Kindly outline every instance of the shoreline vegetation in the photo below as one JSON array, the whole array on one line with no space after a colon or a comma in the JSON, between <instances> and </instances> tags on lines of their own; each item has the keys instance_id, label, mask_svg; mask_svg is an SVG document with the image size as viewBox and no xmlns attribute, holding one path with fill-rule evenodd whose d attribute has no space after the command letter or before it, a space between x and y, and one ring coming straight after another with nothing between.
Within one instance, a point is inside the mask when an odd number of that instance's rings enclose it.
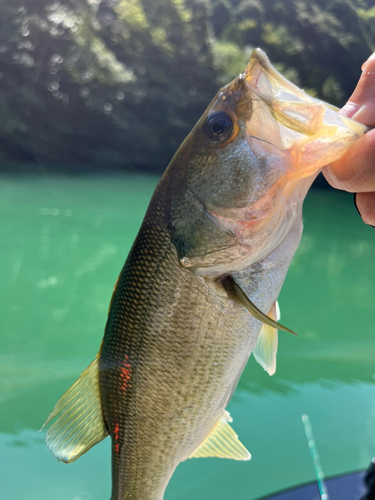
<instances>
[{"instance_id":1,"label":"shoreline vegetation","mask_svg":"<svg viewBox=\"0 0 375 500\"><path fill-rule=\"evenodd\" d=\"M164 0L60 0L4 0L0 7L0 172L21 171L75 171L83 173L124 170L160 174L218 89L243 71L253 47L260 46L279 70L310 94L340 106L348 99L359 77L361 65L375 49L375 10L372 0Z\"/></svg>"}]
</instances>

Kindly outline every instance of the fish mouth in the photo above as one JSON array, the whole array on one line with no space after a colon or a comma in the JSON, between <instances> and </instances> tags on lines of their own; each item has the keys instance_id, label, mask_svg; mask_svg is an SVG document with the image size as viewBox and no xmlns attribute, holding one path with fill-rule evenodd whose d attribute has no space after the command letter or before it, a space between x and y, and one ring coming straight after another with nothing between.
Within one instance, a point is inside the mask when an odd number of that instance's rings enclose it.
<instances>
[{"instance_id":1,"label":"fish mouth","mask_svg":"<svg viewBox=\"0 0 375 500\"><path fill-rule=\"evenodd\" d=\"M266 154L285 154L289 156L289 165L285 171L287 181L303 179L318 173L324 166L340 158L346 151L368 128L337 113L338 109L333 106L311 96L291 82L276 70L262 50L258 48L253 51L248 64L244 71L238 78L242 82L246 82L252 103L252 115L246 126L246 132L253 145L255 141L262 142L262 146L255 144L256 150L260 152L262 147L266 147Z\"/></svg>"}]
</instances>

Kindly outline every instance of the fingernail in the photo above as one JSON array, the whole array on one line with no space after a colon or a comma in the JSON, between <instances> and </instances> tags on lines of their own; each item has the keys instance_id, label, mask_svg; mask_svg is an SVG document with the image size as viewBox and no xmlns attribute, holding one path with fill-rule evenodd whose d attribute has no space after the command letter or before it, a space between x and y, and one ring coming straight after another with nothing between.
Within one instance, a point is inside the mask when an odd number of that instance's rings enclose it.
<instances>
[{"instance_id":1,"label":"fingernail","mask_svg":"<svg viewBox=\"0 0 375 500\"><path fill-rule=\"evenodd\" d=\"M373 228L375 228L375 226L372 225L367 223L362 217L360 212L357 206L356 197L357 197L357 193L354 193L353 195L353 199L354 205L359 215L362 219L365 224Z\"/></svg>"},{"instance_id":2,"label":"fingernail","mask_svg":"<svg viewBox=\"0 0 375 500\"><path fill-rule=\"evenodd\" d=\"M368 113L368 106L366 103L359 108L351 118L359 122L361 122L363 118L364 116L365 118Z\"/></svg>"},{"instance_id":3,"label":"fingernail","mask_svg":"<svg viewBox=\"0 0 375 500\"><path fill-rule=\"evenodd\" d=\"M369 124L373 122L374 109L375 105L375 97L373 97L359 108L351 117L353 119L361 123L365 124Z\"/></svg>"},{"instance_id":4,"label":"fingernail","mask_svg":"<svg viewBox=\"0 0 375 500\"><path fill-rule=\"evenodd\" d=\"M343 115L347 117L352 118L355 113L359 110L360 106L360 105L349 101L340 109L339 114Z\"/></svg>"},{"instance_id":5,"label":"fingernail","mask_svg":"<svg viewBox=\"0 0 375 500\"><path fill-rule=\"evenodd\" d=\"M353 195L353 199L354 205L359 215L361 216L361 215L358 209L356 200L357 194L358 193L354 193Z\"/></svg>"},{"instance_id":6,"label":"fingernail","mask_svg":"<svg viewBox=\"0 0 375 500\"><path fill-rule=\"evenodd\" d=\"M362 72L363 71L366 64L369 62L373 61L375 58L375 51L363 64L361 67Z\"/></svg>"}]
</instances>

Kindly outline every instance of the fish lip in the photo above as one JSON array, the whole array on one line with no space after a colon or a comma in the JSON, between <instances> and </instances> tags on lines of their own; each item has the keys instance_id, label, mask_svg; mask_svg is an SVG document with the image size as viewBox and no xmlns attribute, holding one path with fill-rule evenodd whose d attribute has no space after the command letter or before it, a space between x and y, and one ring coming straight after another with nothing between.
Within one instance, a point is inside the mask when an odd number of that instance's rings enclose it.
<instances>
[{"instance_id":1,"label":"fish lip","mask_svg":"<svg viewBox=\"0 0 375 500\"><path fill-rule=\"evenodd\" d=\"M254 49L252 53L248 64L242 74L245 78L248 84L250 84L252 91L256 91L258 77L257 79L254 86L252 70L254 66L258 65L268 76L268 80L273 79L281 86L293 93L298 97L306 97L306 93L281 74L271 63L268 57L264 51L258 47L259 48ZM258 75L259 78L260 73Z\"/></svg>"},{"instance_id":2,"label":"fish lip","mask_svg":"<svg viewBox=\"0 0 375 500\"><path fill-rule=\"evenodd\" d=\"M256 62L260 63L258 64L267 71L271 68L274 69L272 66L268 57L264 51L260 48L258 47L253 50L253 51L250 57L250 60L243 73L242 74L246 78L249 74L249 67L251 70L251 67L252 63Z\"/></svg>"}]
</instances>

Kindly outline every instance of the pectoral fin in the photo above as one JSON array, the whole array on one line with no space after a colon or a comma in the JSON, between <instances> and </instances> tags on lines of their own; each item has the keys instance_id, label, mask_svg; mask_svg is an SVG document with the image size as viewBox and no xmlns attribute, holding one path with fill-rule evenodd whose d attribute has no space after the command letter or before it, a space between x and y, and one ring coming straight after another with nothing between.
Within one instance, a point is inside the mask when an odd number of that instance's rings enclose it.
<instances>
[{"instance_id":1,"label":"pectoral fin","mask_svg":"<svg viewBox=\"0 0 375 500\"><path fill-rule=\"evenodd\" d=\"M238 460L249 460L252 456L238 439L238 436L230 426L228 422L232 422L232 419L227 411L224 411L222 415L212 429L204 441L189 458L208 457L213 457L226 458Z\"/></svg>"},{"instance_id":2,"label":"pectoral fin","mask_svg":"<svg viewBox=\"0 0 375 500\"><path fill-rule=\"evenodd\" d=\"M264 369L271 376L276 372L276 357L278 345L278 330L268 325L264 324L258 337L253 353L256 360ZM278 304L276 300L270 311L269 316L276 321L280 319Z\"/></svg>"},{"instance_id":3,"label":"pectoral fin","mask_svg":"<svg viewBox=\"0 0 375 500\"><path fill-rule=\"evenodd\" d=\"M58 460L67 463L74 461L96 444L105 438L108 434L103 420L99 387L98 354L93 362L89 365L79 378L65 393L57 403L42 428L50 422L54 417L59 416L47 433L45 440L47 447Z\"/></svg>"},{"instance_id":4,"label":"pectoral fin","mask_svg":"<svg viewBox=\"0 0 375 500\"><path fill-rule=\"evenodd\" d=\"M255 318L272 328L286 331L294 335L298 335L295 332L286 327L269 317L257 308L251 301L236 282L232 276L227 276L223 278L222 277L221 282L224 288L227 292L229 297L243 305Z\"/></svg>"}]
</instances>

